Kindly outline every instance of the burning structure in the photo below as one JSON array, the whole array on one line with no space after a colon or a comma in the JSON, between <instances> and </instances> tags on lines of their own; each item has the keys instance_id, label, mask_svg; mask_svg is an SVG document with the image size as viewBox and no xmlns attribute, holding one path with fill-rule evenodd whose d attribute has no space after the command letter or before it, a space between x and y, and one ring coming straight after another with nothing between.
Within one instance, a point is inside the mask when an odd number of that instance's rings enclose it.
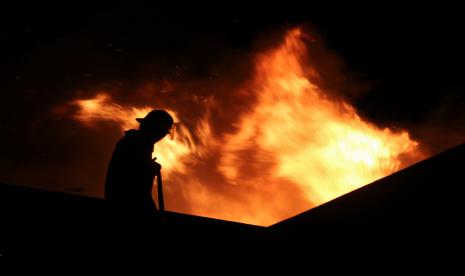
<instances>
[{"instance_id":1,"label":"burning structure","mask_svg":"<svg viewBox=\"0 0 465 276\"><path fill-rule=\"evenodd\" d=\"M411 166L435 152L464 141L463 82L464 45L461 37L463 18L460 8L420 5L407 5L368 9L366 5L350 10L341 6L322 9L314 2L278 5L258 6L235 4L214 12L198 3L199 12L189 8L184 12L178 2L171 12L158 2L144 6L128 3L79 4L70 9L68 3L57 13L57 4L6 5L1 30L3 71L0 75L2 87L0 170L1 182L79 193L93 198L0 184L0 262L23 259L69 263L75 267L90 261L136 258L149 259L146 264L160 263L158 257L182 262L193 259L202 268L218 260L228 268L248 262L272 269L279 264L303 263L308 270L325 259L334 267L346 261L351 264L372 263L387 267L399 260L420 260L420 265L439 263L445 268L459 259L462 242L461 213L463 146ZM168 109L179 123L175 136L156 146L155 154L164 167L166 203L168 210L268 226L262 227L170 212L167 217L167 231L161 233L156 229L141 229L140 252L131 247L132 236L124 232L136 227L120 222L107 212L102 196L105 170L114 144L124 130L134 127L134 119L150 108ZM324 59L318 40L302 29L292 29L254 49L251 40L266 39L266 30L278 31L276 26L294 26L303 22L312 22L325 36L329 47L349 63L347 69ZM374 87L362 95L346 84L358 78L346 72L361 73Z\"/></svg>"},{"instance_id":2,"label":"burning structure","mask_svg":"<svg viewBox=\"0 0 465 276\"><path fill-rule=\"evenodd\" d=\"M115 122L121 130L126 130L137 125L133 118L142 116L153 108L165 108L171 112L178 124L175 136L158 144L154 153L163 166L166 182L167 208L174 211L266 226L333 199L423 159L425 155L406 130L379 127L360 117L356 110L342 97L324 90L320 73L309 58L306 43L316 43L300 29L289 30L278 46L260 53L254 58L253 76L240 87L229 92L227 102L214 95L202 98L191 96L190 102L194 107L173 105L169 95L160 96L160 91L151 91L154 104L140 107L123 105L114 101L108 92L100 91L92 98L76 98L69 104L76 110L70 115L76 120L91 127L101 121ZM229 99L242 98L240 109ZM196 109L197 116L191 116L192 109Z\"/></svg>"}]
</instances>

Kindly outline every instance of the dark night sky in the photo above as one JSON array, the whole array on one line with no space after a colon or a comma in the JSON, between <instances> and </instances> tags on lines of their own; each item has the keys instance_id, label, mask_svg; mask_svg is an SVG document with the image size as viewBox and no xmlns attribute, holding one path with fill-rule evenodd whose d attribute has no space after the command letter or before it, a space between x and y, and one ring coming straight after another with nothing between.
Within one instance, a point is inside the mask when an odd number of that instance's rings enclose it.
<instances>
[{"instance_id":1,"label":"dark night sky","mask_svg":"<svg viewBox=\"0 0 465 276\"><path fill-rule=\"evenodd\" d=\"M0 180L34 186L25 175L37 173L45 181L53 181L53 172L57 167L42 164L69 164L86 162L86 153L105 152L114 145L95 145L85 149L79 160L73 160L77 144L86 144L91 137L72 136L76 126L63 126L63 122L49 121L51 110L70 99L72 92L117 81L127 88L149 78L190 78L206 78L215 74L215 65L226 56L243 55L254 50L258 41L271 33L300 24L311 24L325 41L328 49L338 55L345 64L344 69L370 85L368 90L350 98L361 114L382 125L395 123L412 131L412 135L426 141L434 152L465 141L464 44L462 37L465 20L458 7L446 6L350 6L327 5L330 7L287 1L262 7L239 4L204 5L193 7L180 5L167 7L156 4L119 4L103 5L69 3L57 5L19 3L2 8L0 31L1 59L0 87L2 96L0 112ZM108 157L92 157L92 162L102 162ZM62 184L49 184L53 190ZM59 126L66 129L58 133L55 129ZM82 177L80 181L90 180Z\"/></svg>"}]
</instances>

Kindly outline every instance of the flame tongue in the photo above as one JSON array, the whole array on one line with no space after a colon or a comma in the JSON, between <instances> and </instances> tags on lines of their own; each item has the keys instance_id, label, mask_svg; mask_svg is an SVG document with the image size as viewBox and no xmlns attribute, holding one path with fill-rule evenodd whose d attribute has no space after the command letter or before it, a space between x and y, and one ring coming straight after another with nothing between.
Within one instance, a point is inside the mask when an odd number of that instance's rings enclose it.
<instances>
[{"instance_id":1,"label":"flame tongue","mask_svg":"<svg viewBox=\"0 0 465 276\"><path fill-rule=\"evenodd\" d=\"M381 129L361 119L353 107L341 100L330 99L311 79L317 76L316 70L306 63L306 47L301 37L302 33L298 28L288 33L283 43L277 48L258 56L253 81L245 88L255 93L255 100L247 111L237 117L236 132L220 134L215 137L209 112L197 121L197 125L189 130L181 125L174 140L163 139L157 154L167 176L167 193L174 197L183 197L188 203L189 208L174 199L171 204L167 196L168 207L173 210L255 224L268 225L339 196L396 171L407 164L401 162L401 156L406 156L417 162L421 156L418 149L418 143L412 140L406 131L395 132L387 128ZM139 108L117 106L106 94L98 94L95 99L74 101L80 108L75 118L86 123L102 119L115 121L123 128L133 127L134 118L144 116L152 107ZM212 160L220 160L214 165L202 165ZM231 185L217 183L220 178ZM176 111L170 112L176 117Z\"/></svg>"},{"instance_id":2,"label":"flame tongue","mask_svg":"<svg viewBox=\"0 0 465 276\"><path fill-rule=\"evenodd\" d=\"M418 143L410 139L408 133L404 131L396 133L388 129L380 129L360 118L353 107L342 101L331 100L314 84L304 74L304 69L301 61L305 59L305 46L301 39L301 30L293 30L288 34L283 45L258 59L254 87L258 100L252 111L241 116L237 133L227 136L220 168L231 182L237 183L251 181L260 185L283 179L289 180L299 186L312 205L318 205L396 171L402 165L397 156L415 152ZM268 164L262 168L263 174L252 179L236 165L240 152L256 152L251 162ZM240 179L245 174L248 179Z\"/></svg>"}]
</instances>

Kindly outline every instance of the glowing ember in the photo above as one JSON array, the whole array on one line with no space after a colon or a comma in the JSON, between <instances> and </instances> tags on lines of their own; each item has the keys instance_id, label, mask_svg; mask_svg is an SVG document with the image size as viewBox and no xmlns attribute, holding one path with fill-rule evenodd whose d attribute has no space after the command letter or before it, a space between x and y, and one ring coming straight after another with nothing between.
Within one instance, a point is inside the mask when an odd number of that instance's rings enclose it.
<instances>
[{"instance_id":1,"label":"glowing ember","mask_svg":"<svg viewBox=\"0 0 465 276\"><path fill-rule=\"evenodd\" d=\"M387 128L381 129L361 119L353 107L343 101L329 98L311 79L317 76L316 69L307 64L306 47L301 38L301 29L289 31L282 45L257 57L255 75L245 89L254 92L255 98L247 110L238 115L234 132L215 134L210 110L214 102L213 97L204 107L204 116L197 120L195 127L187 128L182 124L178 126L174 139L165 139L156 146L156 155L164 167L167 206L170 210L261 225L269 225L299 212L321 204L392 173L422 157L418 149L418 143L412 140L406 131L395 132ZM73 101L80 108L74 118L88 125L98 120L113 120L124 130L136 125L134 118L143 116L154 107L125 107L112 102L109 94L99 93L93 99ZM182 122L175 111L168 110L177 120Z\"/></svg>"}]
</instances>

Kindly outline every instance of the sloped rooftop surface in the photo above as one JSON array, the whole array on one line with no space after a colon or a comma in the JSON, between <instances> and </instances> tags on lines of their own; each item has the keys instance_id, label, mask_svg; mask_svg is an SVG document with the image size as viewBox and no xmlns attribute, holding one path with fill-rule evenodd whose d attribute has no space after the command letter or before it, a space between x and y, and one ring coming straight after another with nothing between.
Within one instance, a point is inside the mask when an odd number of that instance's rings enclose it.
<instances>
[{"instance_id":1,"label":"sloped rooftop surface","mask_svg":"<svg viewBox=\"0 0 465 276\"><path fill-rule=\"evenodd\" d=\"M121 220L106 204L104 200L4 184L0 184L0 261L17 260L39 260L73 264L106 261L148 260L152 263L164 263L169 260L179 262L196 260L200 264L247 265L266 266L293 264L297 267L326 264L369 262L373 264L427 263L456 264L463 256L463 233L462 221L464 216L465 154L465 143L308 211L266 228L251 225L168 212L163 225L145 225Z\"/></svg>"}]
</instances>

